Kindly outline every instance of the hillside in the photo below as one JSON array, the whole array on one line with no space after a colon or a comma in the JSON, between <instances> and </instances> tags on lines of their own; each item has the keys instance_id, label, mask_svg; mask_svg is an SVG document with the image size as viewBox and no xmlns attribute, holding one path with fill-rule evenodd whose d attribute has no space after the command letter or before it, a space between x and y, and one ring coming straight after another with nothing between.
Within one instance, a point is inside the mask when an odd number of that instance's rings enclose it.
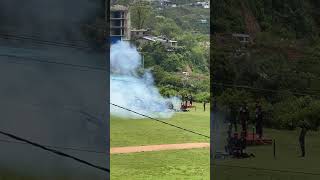
<instances>
[{"instance_id":1,"label":"hillside","mask_svg":"<svg viewBox=\"0 0 320 180\"><path fill-rule=\"evenodd\" d=\"M159 88L162 95L167 96L176 96L180 95L193 94L197 102L209 98L209 29L209 20L210 10L197 6L193 6L187 3L179 4L175 7L169 6L161 6L141 0L132 2L128 6L130 11L132 28L137 29L149 29L147 35L165 38L167 41L172 40L177 41L177 46L169 48L159 41L145 41L138 38L131 40L143 55L144 64L144 68L152 70L156 84ZM121 4L125 1L115 1Z\"/></svg>"},{"instance_id":2,"label":"hillside","mask_svg":"<svg viewBox=\"0 0 320 180\"><path fill-rule=\"evenodd\" d=\"M224 0L217 0L213 7L214 17L212 18L213 40L211 59L213 65L211 71L213 75L213 81L217 83L246 86L251 88L235 88L231 89L219 87L215 87L216 93L222 103L226 103L232 99L239 102L246 101L253 107L256 101L264 102L264 108L268 113L268 125L280 128L295 128L303 117L319 118L317 110L319 101L318 98L320 94L320 52L319 54L320 43L319 39L320 15L318 12L320 5L320 1L308 0L303 1L295 0L284 0L280 1L264 0L246 0L242 1ZM251 41L244 45L232 37L232 33L244 33L250 36ZM314 119L311 123L315 127L319 127L319 121Z\"/></svg>"},{"instance_id":3,"label":"hillside","mask_svg":"<svg viewBox=\"0 0 320 180\"><path fill-rule=\"evenodd\" d=\"M318 11L320 7L320 2L315 0L307 0L303 1L297 0L283 0L279 1L265 0L248 0L240 1L224 0L226 1L216 0L213 6L214 18L213 19L214 32L248 32L248 24L243 13L252 15L260 27L262 32L272 32L286 38L302 38L311 37L315 35L320 35L318 30L320 24Z\"/></svg>"}]
</instances>

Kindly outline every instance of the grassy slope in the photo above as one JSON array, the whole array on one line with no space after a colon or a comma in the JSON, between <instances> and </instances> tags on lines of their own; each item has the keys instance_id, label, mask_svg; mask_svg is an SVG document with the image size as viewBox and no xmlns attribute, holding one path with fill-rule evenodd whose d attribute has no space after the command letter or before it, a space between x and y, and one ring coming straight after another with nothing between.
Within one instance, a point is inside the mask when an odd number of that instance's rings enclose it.
<instances>
[{"instance_id":1,"label":"grassy slope","mask_svg":"<svg viewBox=\"0 0 320 180\"><path fill-rule=\"evenodd\" d=\"M217 160L216 163L230 165L274 169L281 170L298 171L316 173L320 173L320 165L319 167L320 158L319 154L320 150L320 132L308 132L306 139L306 150L307 158L299 158L300 152L298 140L299 131L271 130L269 129L265 131L267 136L276 139L276 159L273 158L273 150L272 146L262 146L250 147L248 150L257 156L254 158L242 160ZM320 176L286 173L273 172L234 168L216 167L214 176L220 180L225 180L237 178L238 179L254 180L258 179L267 180L298 180L302 179L307 180L315 180L320 178Z\"/></svg>"},{"instance_id":2,"label":"grassy slope","mask_svg":"<svg viewBox=\"0 0 320 180\"><path fill-rule=\"evenodd\" d=\"M202 142L209 142L209 140L205 138L161 123L148 119L142 119L134 120L111 117L111 121L110 125L111 133L110 141L111 147L131 146L138 145L166 144L173 143ZM206 108L207 111L204 114L201 104L197 104L197 111L191 108L190 112L182 112L176 113L171 119L163 120L169 123L186 128L209 136L210 127L209 114L209 108L208 104Z\"/></svg>"},{"instance_id":3,"label":"grassy slope","mask_svg":"<svg viewBox=\"0 0 320 180\"><path fill-rule=\"evenodd\" d=\"M181 150L171 151L149 152L129 154L111 155L111 175L112 179L144 179L198 179L209 179L209 162L210 158L208 149L197 149L193 150ZM145 119L135 120L121 119L112 117L111 122L111 147L139 145L164 144L171 143L200 142L209 142L208 139L174 128L164 124ZM204 113L199 103L197 111L191 110L191 112L183 113L177 113L172 119L166 120L167 122L202 133L209 136L209 111Z\"/></svg>"},{"instance_id":4,"label":"grassy slope","mask_svg":"<svg viewBox=\"0 0 320 180\"><path fill-rule=\"evenodd\" d=\"M199 180L204 179L208 180L210 175L209 171L210 165L209 167L210 158L208 149L197 149L193 150L187 150L167 151L151 152L139 153L123 155L111 155L111 178L117 180L127 179L130 180L152 180L157 179L161 180L186 179Z\"/></svg>"}]
</instances>

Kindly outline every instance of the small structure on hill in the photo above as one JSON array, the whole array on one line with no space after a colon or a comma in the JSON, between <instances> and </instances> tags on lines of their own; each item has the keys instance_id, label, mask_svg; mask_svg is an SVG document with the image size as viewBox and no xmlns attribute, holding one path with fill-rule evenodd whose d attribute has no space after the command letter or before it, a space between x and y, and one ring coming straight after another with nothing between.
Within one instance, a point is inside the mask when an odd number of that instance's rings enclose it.
<instances>
[{"instance_id":1,"label":"small structure on hill","mask_svg":"<svg viewBox=\"0 0 320 180\"><path fill-rule=\"evenodd\" d=\"M140 43L141 44L148 42L159 42L164 45L167 49L168 51L172 51L175 50L178 46L178 41L172 40L169 39L164 37L148 36L144 36L138 40Z\"/></svg>"},{"instance_id":2,"label":"small structure on hill","mask_svg":"<svg viewBox=\"0 0 320 180\"><path fill-rule=\"evenodd\" d=\"M132 39L136 39L141 38L148 35L149 31L149 29L132 29L131 31L131 35Z\"/></svg>"},{"instance_id":3,"label":"small structure on hill","mask_svg":"<svg viewBox=\"0 0 320 180\"><path fill-rule=\"evenodd\" d=\"M250 35L248 34L243 34L236 33L232 34L232 37L238 40L240 43L245 44L249 44L251 42L250 37Z\"/></svg>"}]
</instances>

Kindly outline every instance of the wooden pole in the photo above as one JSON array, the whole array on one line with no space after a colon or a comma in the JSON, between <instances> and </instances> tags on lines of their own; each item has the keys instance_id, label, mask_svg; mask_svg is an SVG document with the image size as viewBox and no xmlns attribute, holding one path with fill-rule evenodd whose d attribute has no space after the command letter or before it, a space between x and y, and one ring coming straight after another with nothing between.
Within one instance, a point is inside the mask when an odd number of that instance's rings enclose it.
<instances>
[{"instance_id":1,"label":"wooden pole","mask_svg":"<svg viewBox=\"0 0 320 180\"><path fill-rule=\"evenodd\" d=\"M275 160L276 158L276 140L274 138L273 143L273 154Z\"/></svg>"},{"instance_id":2,"label":"wooden pole","mask_svg":"<svg viewBox=\"0 0 320 180\"><path fill-rule=\"evenodd\" d=\"M256 143L255 142L255 127L253 126L252 130L254 131L252 133L253 137L252 144Z\"/></svg>"}]
</instances>

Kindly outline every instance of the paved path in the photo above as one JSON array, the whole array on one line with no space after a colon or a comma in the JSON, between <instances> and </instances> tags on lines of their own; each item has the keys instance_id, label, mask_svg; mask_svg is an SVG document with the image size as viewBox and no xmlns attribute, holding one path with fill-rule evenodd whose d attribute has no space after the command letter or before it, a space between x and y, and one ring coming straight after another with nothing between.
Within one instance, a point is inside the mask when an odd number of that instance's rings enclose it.
<instances>
[{"instance_id":1,"label":"paved path","mask_svg":"<svg viewBox=\"0 0 320 180\"><path fill-rule=\"evenodd\" d=\"M189 149L202 148L206 148L210 147L210 144L208 143L186 143L182 144L167 144L157 145L139 146L121 147L115 147L110 149L110 153L113 154L123 154L132 153L143 152L154 151L173 150Z\"/></svg>"}]
</instances>

